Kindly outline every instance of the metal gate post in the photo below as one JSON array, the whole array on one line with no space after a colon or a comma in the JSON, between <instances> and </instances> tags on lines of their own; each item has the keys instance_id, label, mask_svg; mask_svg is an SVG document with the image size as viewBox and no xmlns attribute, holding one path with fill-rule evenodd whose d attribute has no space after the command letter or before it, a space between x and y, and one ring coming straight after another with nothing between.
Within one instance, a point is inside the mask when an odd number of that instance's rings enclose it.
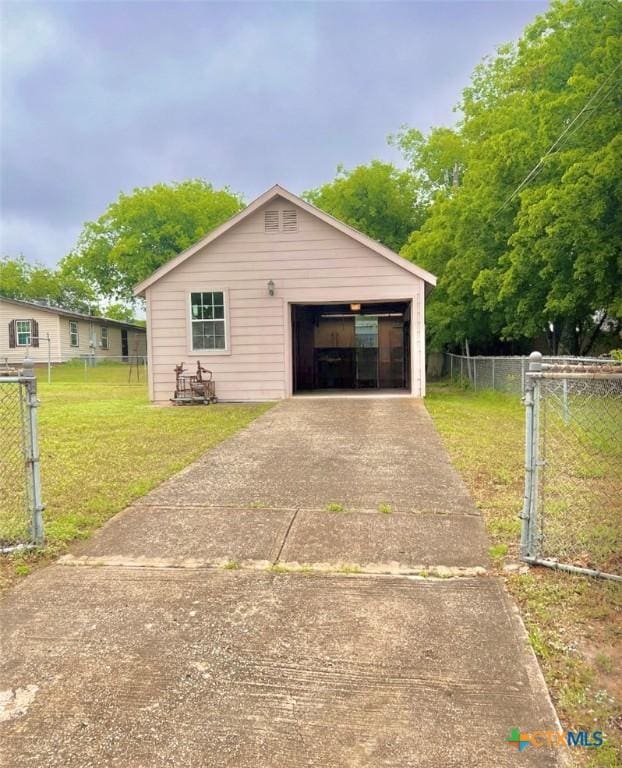
<instances>
[{"instance_id":1,"label":"metal gate post","mask_svg":"<svg viewBox=\"0 0 622 768\"><path fill-rule=\"evenodd\" d=\"M525 357L521 357L521 393L524 394L526 385L525 364ZM531 360L531 354L529 359Z\"/></svg>"},{"instance_id":2,"label":"metal gate post","mask_svg":"<svg viewBox=\"0 0 622 768\"><path fill-rule=\"evenodd\" d=\"M27 451L26 459L28 476L31 520L31 530L33 542L37 544L42 544L44 540L43 512L44 508L41 497L40 455L38 437L37 410L39 403L37 396L37 382L34 372L33 360L27 358L23 364L22 382L26 388L26 409Z\"/></svg>"},{"instance_id":3,"label":"metal gate post","mask_svg":"<svg viewBox=\"0 0 622 768\"><path fill-rule=\"evenodd\" d=\"M539 382L534 375L542 370L542 354L534 351L530 356L529 373L525 377L525 386L524 403L526 408L525 429L525 485L523 509L521 515L521 532L520 553L521 559L537 557L537 533L536 529L537 501L538 433L538 419L540 392Z\"/></svg>"}]
</instances>

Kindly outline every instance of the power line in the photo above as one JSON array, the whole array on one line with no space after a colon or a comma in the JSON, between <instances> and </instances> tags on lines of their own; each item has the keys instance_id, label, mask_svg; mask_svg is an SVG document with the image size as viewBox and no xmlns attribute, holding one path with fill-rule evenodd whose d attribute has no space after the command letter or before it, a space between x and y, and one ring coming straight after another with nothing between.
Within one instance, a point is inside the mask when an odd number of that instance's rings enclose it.
<instances>
[{"instance_id":1,"label":"power line","mask_svg":"<svg viewBox=\"0 0 622 768\"><path fill-rule=\"evenodd\" d=\"M586 113L582 121L574 127L571 131L566 134L563 140L567 140L575 133L582 128L592 115L597 112L601 104L605 101L616 86L615 82L603 95L601 99ZM543 163L536 166L532 171L533 175L530 174L530 178L526 178L517 189L514 194L517 194L528 182L536 178L538 174L542 171L544 165ZM499 210L499 213L503 208L511 200L510 196ZM557 152L561 147L562 141L556 147Z\"/></svg>"},{"instance_id":2,"label":"power line","mask_svg":"<svg viewBox=\"0 0 622 768\"><path fill-rule=\"evenodd\" d=\"M579 112L557 138L527 175L505 201L502 206L498 209L497 214L501 212L514 198L535 176L541 169L547 157L552 154L573 127L581 117L588 109L596 98L601 92L607 83L622 66L622 62L620 62L609 74ZM602 103L612 89L609 89L603 98L598 104L596 108ZM586 122L590 115L588 115L583 122L580 127Z\"/></svg>"}]
</instances>

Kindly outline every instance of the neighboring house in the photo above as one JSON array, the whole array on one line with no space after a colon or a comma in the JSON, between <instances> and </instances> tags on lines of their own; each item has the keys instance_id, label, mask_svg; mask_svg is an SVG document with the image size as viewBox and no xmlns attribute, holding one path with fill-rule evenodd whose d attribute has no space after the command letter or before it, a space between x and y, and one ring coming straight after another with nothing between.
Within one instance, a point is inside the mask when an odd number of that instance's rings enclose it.
<instances>
[{"instance_id":1,"label":"neighboring house","mask_svg":"<svg viewBox=\"0 0 622 768\"><path fill-rule=\"evenodd\" d=\"M198 361L213 372L219 399L236 401L280 399L305 391L389 390L419 397L425 395L425 338L424 307L426 294L435 284L437 278L382 245L276 185L206 237L159 268L135 288L135 294L146 298L150 397L157 402L167 402L175 388L174 366L183 361L192 373Z\"/></svg>"},{"instance_id":2,"label":"neighboring house","mask_svg":"<svg viewBox=\"0 0 622 768\"><path fill-rule=\"evenodd\" d=\"M105 318L91 316L36 302L24 301L0 296L0 366L6 361L19 364L27 354L36 363L48 362L48 346L52 364L86 356L118 358L146 354L146 333L143 327Z\"/></svg>"}]
</instances>

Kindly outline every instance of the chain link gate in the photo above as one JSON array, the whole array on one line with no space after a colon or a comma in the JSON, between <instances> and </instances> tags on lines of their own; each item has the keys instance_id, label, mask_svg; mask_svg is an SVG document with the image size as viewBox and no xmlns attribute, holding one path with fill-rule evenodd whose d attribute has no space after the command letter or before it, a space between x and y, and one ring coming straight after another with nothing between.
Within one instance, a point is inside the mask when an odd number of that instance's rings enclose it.
<instances>
[{"instance_id":1,"label":"chain link gate","mask_svg":"<svg viewBox=\"0 0 622 768\"><path fill-rule=\"evenodd\" d=\"M9 552L43 543L44 534L43 530L37 422L37 384L31 361L25 360L22 374L15 376L0 376L0 552Z\"/></svg>"},{"instance_id":2,"label":"chain link gate","mask_svg":"<svg viewBox=\"0 0 622 768\"><path fill-rule=\"evenodd\" d=\"M526 379L524 403L526 407L525 436L525 496L522 516L521 557L527 562L569 571L622 581L622 366L608 361L599 365L554 365L543 363L541 353L532 353Z\"/></svg>"}]
</instances>

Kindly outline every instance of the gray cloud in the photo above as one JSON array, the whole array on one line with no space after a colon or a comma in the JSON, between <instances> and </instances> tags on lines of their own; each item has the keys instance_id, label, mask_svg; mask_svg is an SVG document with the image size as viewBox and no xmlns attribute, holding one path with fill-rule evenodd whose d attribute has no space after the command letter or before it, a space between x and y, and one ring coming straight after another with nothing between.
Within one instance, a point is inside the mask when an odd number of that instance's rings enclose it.
<instances>
[{"instance_id":1,"label":"gray cloud","mask_svg":"<svg viewBox=\"0 0 622 768\"><path fill-rule=\"evenodd\" d=\"M241 192L249 200L277 180L297 193L332 178L339 162L351 167L377 157L396 160L395 152L386 146L386 136L405 122L423 129L455 120L452 110L478 61L501 43L519 36L525 24L546 8L546 2L500 2L338 3L79 2L2 4L2 118L1 153L2 253L55 262L73 246L84 221L98 217L119 192L154 183L199 176Z\"/></svg>"}]
</instances>

